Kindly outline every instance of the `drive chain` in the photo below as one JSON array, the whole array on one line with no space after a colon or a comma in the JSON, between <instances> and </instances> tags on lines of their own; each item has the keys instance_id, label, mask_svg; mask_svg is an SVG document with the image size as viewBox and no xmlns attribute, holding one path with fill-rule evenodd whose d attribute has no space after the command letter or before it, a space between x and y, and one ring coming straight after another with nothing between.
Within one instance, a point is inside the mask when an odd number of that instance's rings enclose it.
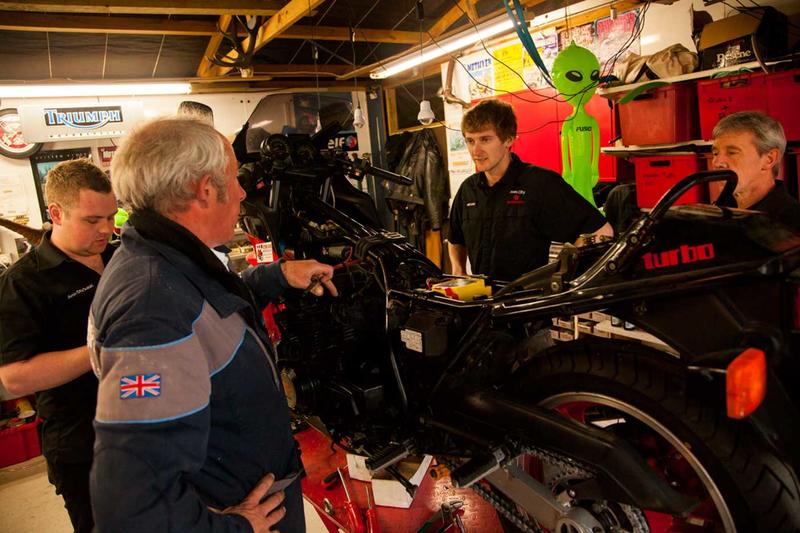
<instances>
[{"instance_id":1,"label":"drive chain","mask_svg":"<svg viewBox=\"0 0 800 533\"><path fill-rule=\"evenodd\" d=\"M497 512L508 520L523 533L543 533L542 528L527 515L519 512L514 504L510 503L507 498L487 489L477 482L472 484L470 488L495 508ZM567 457L534 447L517 447L519 454L528 454L548 463L554 464L563 470L572 474L588 477L592 477L594 473L581 467L573 460ZM444 459L439 460L452 471L458 466L452 461Z\"/></svg>"}]
</instances>

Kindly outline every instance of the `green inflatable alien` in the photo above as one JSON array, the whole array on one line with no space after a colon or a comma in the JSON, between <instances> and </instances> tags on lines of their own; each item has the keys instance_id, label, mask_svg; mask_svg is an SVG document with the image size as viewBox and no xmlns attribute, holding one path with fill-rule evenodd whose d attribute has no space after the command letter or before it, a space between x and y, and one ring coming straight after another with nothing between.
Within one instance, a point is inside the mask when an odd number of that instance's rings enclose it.
<instances>
[{"instance_id":1,"label":"green inflatable alien","mask_svg":"<svg viewBox=\"0 0 800 533\"><path fill-rule=\"evenodd\" d=\"M561 143L563 170L563 177L577 192L595 206L592 191L599 178L598 158L599 154L599 129L597 120L586 112L585 106L595 92L599 77L599 61L592 52L573 43L557 55L551 69L553 83L563 98L573 107L573 111L562 124Z\"/></svg>"}]
</instances>

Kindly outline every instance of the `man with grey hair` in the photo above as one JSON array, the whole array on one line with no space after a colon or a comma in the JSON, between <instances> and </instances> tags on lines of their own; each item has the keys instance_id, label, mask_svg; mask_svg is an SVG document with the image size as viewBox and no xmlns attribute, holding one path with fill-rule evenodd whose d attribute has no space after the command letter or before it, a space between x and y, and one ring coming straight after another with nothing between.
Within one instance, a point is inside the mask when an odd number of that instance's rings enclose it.
<instances>
[{"instance_id":1,"label":"man with grey hair","mask_svg":"<svg viewBox=\"0 0 800 533\"><path fill-rule=\"evenodd\" d=\"M131 133L116 153L112 165L112 182L120 200L133 212L122 233L121 246L105 272L92 305L89 323L89 351L100 382L95 420L96 442L90 489L99 531L270 531L273 526L286 533L305 530L299 479L302 468L290 427L287 404L259 309L285 289L313 287L315 295L323 296L324 287L335 296L331 266L312 261L283 261L255 268L241 278L228 271L211 249L231 240L244 193L237 180L237 165L232 149L223 136L203 121L168 117L150 122Z\"/></svg>"},{"instance_id":2,"label":"man with grey hair","mask_svg":"<svg viewBox=\"0 0 800 533\"><path fill-rule=\"evenodd\" d=\"M738 183L731 197L720 197L717 201L717 205L767 212L770 217L800 231L800 203L789 195L780 180L776 180L786 146L786 141L783 129L778 121L760 112L745 111L729 115L720 120L713 131L712 164L715 169L731 169L737 174Z\"/></svg>"}]
</instances>

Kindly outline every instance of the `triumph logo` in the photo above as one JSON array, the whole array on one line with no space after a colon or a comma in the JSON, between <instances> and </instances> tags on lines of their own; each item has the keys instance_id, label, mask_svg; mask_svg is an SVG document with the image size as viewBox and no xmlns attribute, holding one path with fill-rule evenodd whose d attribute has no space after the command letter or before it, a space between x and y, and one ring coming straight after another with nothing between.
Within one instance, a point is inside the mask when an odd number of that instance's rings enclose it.
<instances>
[{"instance_id":1,"label":"triumph logo","mask_svg":"<svg viewBox=\"0 0 800 533\"><path fill-rule=\"evenodd\" d=\"M45 119L46 126L67 126L80 129L98 129L110 123L121 123L123 119L121 108L120 106L111 106L107 107L79 108L48 108L44 109Z\"/></svg>"},{"instance_id":2,"label":"triumph logo","mask_svg":"<svg viewBox=\"0 0 800 533\"><path fill-rule=\"evenodd\" d=\"M674 266L691 263L699 261L705 261L714 259L715 253L713 244L710 243L696 246L686 245L682 245L677 249L669 250L656 253L648 253L643 255L644 266L646 270L650 270Z\"/></svg>"}]
</instances>

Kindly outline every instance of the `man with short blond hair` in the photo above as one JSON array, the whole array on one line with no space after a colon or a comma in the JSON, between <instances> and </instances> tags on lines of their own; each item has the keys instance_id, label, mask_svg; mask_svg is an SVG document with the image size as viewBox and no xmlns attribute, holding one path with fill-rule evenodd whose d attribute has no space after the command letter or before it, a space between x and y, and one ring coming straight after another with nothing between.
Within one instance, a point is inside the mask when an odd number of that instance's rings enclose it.
<instances>
[{"instance_id":1,"label":"man with short blond hair","mask_svg":"<svg viewBox=\"0 0 800 533\"><path fill-rule=\"evenodd\" d=\"M107 245L114 228L114 217L117 207L109 179L103 171L85 159L61 162L48 173L45 188L52 228L35 248L0 275L0 379L7 390L14 395L36 394L38 415L42 418L42 448L48 467L48 477L63 497L74 529L79 533L92 531L93 523L89 491L89 479L94 439L92 424L96 404L97 380L92 373L86 343L86 331L89 308L101 275L113 252Z\"/></svg>"},{"instance_id":2,"label":"man with short blond hair","mask_svg":"<svg viewBox=\"0 0 800 533\"><path fill-rule=\"evenodd\" d=\"M554 171L525 163L511 151L517 132L517 121L512 105L498 100L487 98L466 112L462 120L462 132L477 171L462 183L453 201L450 215L449 252L454 274L464 276L468 257L473 272L504 281L512 281L523 274L547 263L551 241L573 242L582 234L594 233L611 236L613 231L598 210L583 198Z\"/></svg>"}]
</instances>

